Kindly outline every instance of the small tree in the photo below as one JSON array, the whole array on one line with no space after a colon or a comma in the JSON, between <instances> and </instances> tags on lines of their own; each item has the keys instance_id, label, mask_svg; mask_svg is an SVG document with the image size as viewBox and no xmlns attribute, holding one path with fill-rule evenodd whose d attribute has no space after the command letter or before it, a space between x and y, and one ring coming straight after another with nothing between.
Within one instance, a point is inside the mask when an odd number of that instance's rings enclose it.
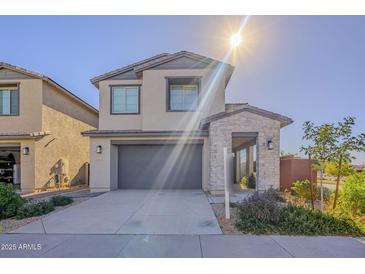
<instances>
[{"instance_id":1,"label":"small tree","mask_svg":"<svg viewBox=\"0 0 365 274\"><path fill-rule=\"evenodd\" d=\"M310 161L315 159L315 165L312 166L316 169L320 171L320 188L321 206L321 210L323 210L323 175L325 167L327 163L332 161L334 157L333 152L333 148L335 145L336 140L335 137L335 128L333 124L324 124L319 126L315 126L312 122L306 121L303 125L304 134L303 139L312 143L311 145L306 146L302 146L300 150L309 156ZM311 181L312 205L314 200L313 195L313 184Z\"/></svg>"},{"instance_id":2,"label":"small tree","mask_svg":"<svg viewBox=\"0 0 365 274\"><path fill-rule=\"evenodd\" d=\"M359 152L361 151L365 151L365 133L360 134L357 136L352 136L352 128L355 124L355 117L345 117L343 122L339 122L337 127L335 127L335 144L333 148L333 158L335 165L337 169L336 180L336 187L333 205L333 209L335 209L338 197L339 184L341 176L344 176L345 172L347 172L347 167L353 158L350 154L355 151Z\"/></svg>"}]
</instances>

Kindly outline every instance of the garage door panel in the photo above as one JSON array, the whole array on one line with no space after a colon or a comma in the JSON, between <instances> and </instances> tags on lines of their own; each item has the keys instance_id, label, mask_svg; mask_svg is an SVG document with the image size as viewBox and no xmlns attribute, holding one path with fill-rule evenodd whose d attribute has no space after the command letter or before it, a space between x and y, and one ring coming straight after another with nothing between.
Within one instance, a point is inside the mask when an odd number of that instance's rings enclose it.
<instances>
[{"instance_id":1,"label":"garage door panel","mask_svg":"<svg viewBox=\"0 0 365 274\"><path fill-rule=\"evenodd\" d=\"M202 145L127 145L119 146L118 151L118 182L119 188L130 189L201 189L202 175Z\"/></svg>"}]
</instances>

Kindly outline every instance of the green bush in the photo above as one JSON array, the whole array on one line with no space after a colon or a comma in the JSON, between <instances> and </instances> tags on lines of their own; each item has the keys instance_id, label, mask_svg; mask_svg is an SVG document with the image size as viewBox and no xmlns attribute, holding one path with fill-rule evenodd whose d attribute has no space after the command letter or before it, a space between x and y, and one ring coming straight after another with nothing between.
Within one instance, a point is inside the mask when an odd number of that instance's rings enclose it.
<instances>
[{"instance_id":1,"label":"green bush","mask_svg":"<svg viewBox=\"0 0 365 274\"><path fill-rule=\"evenodd\" d=\"M73 201L73 199L69 197L61 196L53 196L50 200L51 203L55 206L64 206L72 203Z\"/></svg>"},{"instance_id":2,"label":"green bush","mask_svg":"<svg viewBox=\"0 0 365 274\"><path fill-rule=\"evenodd\" d=\"M262 196L267 199L278 202L285 202L285 200L281 194L279 190L271 188L269 188L269 189L261 193L261 197Z\"/></svg>"},{"instance_id":3,"label":"green bush","mask_svg":"<svg viewBox=\"0 0 365 274\"><path fill-rule=\"evenodd\" d=\"M301 181L298 181L294 182L291 188L291 189L294 194L295 195L306 200L310 200L311 199L310 182L309 180L305 180ZM313 190L315 190L314 187Z\"/></svg>"},{"instance_id":4,"label":"green bush","mask_svg":"<svg viewBox=\"0 0 365 274\"><path fill-rule=\"evenodd\" d=\"M255 189L256 189L256 173L253 173L249 176L248 181L248 188Z\"/></svg>"},{"instance_id":5,"label":"green bush","mask_svg":"<svg viewBox=\"0 0 365 274\"><path fill-rule=\"evenodd\" d=\"M311 192L310 190L311 184L309 180L301 180L303 181L298 181L294 182L292 187L291 188L293 194L300 198L307 200L311 200ZM323 190L323 195L324 201L329 201L331 196L331 192L328 188L324 187ZM320 200L321 193L320 186L314 186L313 189L314 192L314 196L316 200Z\"/></svg>"},{"instance_id":6,"label":"green bush","mask_svg":"<svg viewBox=\"0 0 365 274\"><path fill-rule=\"evenodd\" d=\"M10 184L4 184L0 183L0 219L3 219L15 216L18 209L19 208L25 203L25 199L21 198L19 194L15 193L15 192L12 185Z\"/></svg>"},{"instance_id":7,"label":"green bush","mask_svg":"<svg viewBox=\"0 0 365 274\"><path fill-rule=\"evenodd\" d=\"M241 178L240 183L240 184L242 188L245 187L247 188L248 186L248 178L245 176Z\"/></svg>"},{"instance_id":8,"label":"green bush","mask_svg":"<svg viewBox=\"0 0 365 274\"><path fill-rule=\"evenodd\" d=\"M304 207L293 205L289 205L282 208L279 221L277 228L278 232L282 234L295 235L335 235L358 236L365 235L365 231L363 225L349 218L343 217L337 217L331 214L323 212L319 210L313 210Z\"/></svg>"},{"instance_id":9,"label":"green bush","mask_svg":"<svg viewBox=\"0 0 365 274\"><path fill-rule=\"evenodd\" d=\"M365 170L364 172L355 174L348 177L346 181L342 184L342 188L339 193L339 199L338 208L346 215L354 216L355 217L360 216L365 214Z\"/></svg>"},{"instance_id":10,"label":"green bush","mask_svg":"<svg viewBox=\"0 0 365 274\"><path fill-rule=\"evenodd\" d=\"M239 216L239 221L235 224L242 232L246 232L258 234L268 233L274 231L274 224L278 223L280 216L280 207L275 199L270 199L273 197L264 193L260 194L256 191L253 195L239 203L237 205Z\"/></svg>"},{"instance_id":11,"label":"green bush","mask_svg":"<svg viewBox=\"0 0 365 274\"><path fill-rule=\"evenodd\" d=\"M256 193L243 201L236 206L238 210L239 218L235 225L243 232L246 233L263 234L274 233L294 235L349 235L356 236L365 235L365 231L363 225L354 221L349 218L339 217L316 210L312 210L300 206L290 205L284 205L277 203L281 196L273 195L271 190L260 194Z\"/></svg>"},{"instance_id":12,"label":"green bush","mask_svg":"<svg viewBox=\"0 0 365 274\"><path fill-rule=\"evenodd\" d=\"M54 204L48 201L43 201L35 202L29 201L31 202L26 203L17 210L16 218L19 219L27 218L46 214L54 210Z\"/></svg>"}]
</instances>

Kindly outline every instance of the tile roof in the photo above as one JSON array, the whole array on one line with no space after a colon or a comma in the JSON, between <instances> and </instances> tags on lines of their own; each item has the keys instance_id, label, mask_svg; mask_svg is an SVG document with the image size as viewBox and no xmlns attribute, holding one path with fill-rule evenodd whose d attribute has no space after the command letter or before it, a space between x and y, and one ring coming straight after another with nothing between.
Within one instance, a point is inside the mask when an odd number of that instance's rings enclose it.
<instances>
[{"instance_id":1,"label":"tile roof","mask_svg":"<svg viewBox=\"0 0 365 274\"><path fill-rule=\"evenodd\" d=\"M272 112L256 107L250 105L246 103L241 103L239 104L230 104L226 105L226 110L225 112L221 112L210 116L201 121L200 126L201 129L206 129L208 128L210 123L217 120L224 118L246 111L259 115L272 119L277 120L281 122L281 127L284 127L294 122L291 118Z\"/></svg>"},{"instance_id":2,"label":"tile roof","mask_svg":"<svg viewBox=\"0 0 365 274\"><path fill-rule=\"evenodd\" d=\"M128 71L133 70L137 73L142 71L176 59L182 57L188 57L197 61L205 63L209 65L214 65L219 63L223 63L230 69L229 72L230 73L229 78L233 72L234 68L232 65L224 63L220 61L204 56L192 52L184 51L180 51L172 54L168 53L164 53L160 54L154 56L123 67L117 69L103 74L95 77L90 80L93 85L97 86L98 82Z\"/></svg>"}]
</instances>

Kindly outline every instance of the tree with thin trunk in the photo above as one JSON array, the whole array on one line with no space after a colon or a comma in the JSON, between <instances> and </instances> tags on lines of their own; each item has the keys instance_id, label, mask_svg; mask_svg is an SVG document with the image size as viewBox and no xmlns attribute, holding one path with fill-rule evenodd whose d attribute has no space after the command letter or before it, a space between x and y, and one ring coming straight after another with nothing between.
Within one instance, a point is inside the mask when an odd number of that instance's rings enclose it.
<instances>
[{"instance_id":1,"label":"tree with thin trunk","mask_svg":"<svg viewBox=\"0 0 365 274\"><path fill-rule=\"evenodd\" d=\"M312 122L308 121L303 124L304 135L303 139L307 141L311 142L311 144L307 146L302 146L300 150L304 152L305 154L310 156L310 160L314 159L315 163L313 166L315 169L320 171L320 201L321 210L323 210L323 176L325 167L327 163L332 161L334 157L333 153L333 149L336 141L335 136L335 128L333 124L324 124L319 126L315 126ZM311 181L311 190L313 193L313 186ZM313 201L313 195L312 198Z\"/></svg>"},{"instance_id":2,"label":"tree with thin trunk","mask_svg":"<svg viewBox=\"0 0 365 274\"><path fill-rule=\"evenodd\" d=\"M314 202L315 198L314 197L313 182L313 178L312 165L312 160L311 155L309 152L308 157L310 178L310 188L311 202L312 211L314 208Z\"/></svg>"},{"instance_id":3,"label":"tree with thin trunk","mask_svg":"<svg viewBox=\"0 0 365 274\"><path fill-rule=\"evenodd\" d=\"M349 165L354 157L351 156L351 153L357 151L355 152L365 151L365 133L362 133L356 136L352 136L353 132L353 127L355 124L355 117L346 117L343 121L338 123L337 127L334 128L335 144L333 148L333 161L337 170L336 179L336 186L334 199L333 204L333 209L335 209L337 204L339 187L340 179L346 172L347 165Z\"/></svg>"}]
</instances>

